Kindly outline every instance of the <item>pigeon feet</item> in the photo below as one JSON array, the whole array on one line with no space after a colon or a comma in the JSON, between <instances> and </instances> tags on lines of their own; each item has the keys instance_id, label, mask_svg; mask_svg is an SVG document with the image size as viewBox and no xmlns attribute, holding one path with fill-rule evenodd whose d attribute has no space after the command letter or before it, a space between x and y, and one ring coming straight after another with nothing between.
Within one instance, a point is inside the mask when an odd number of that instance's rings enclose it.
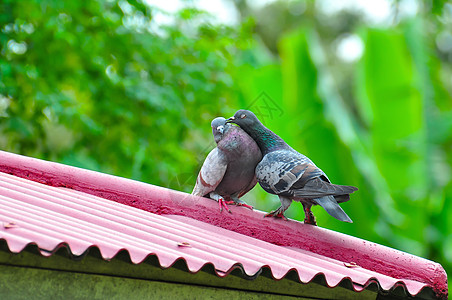
<instances>
[{"instance_id":1,"label":"pigeon feet","mask_svg":"<svg viewBox=\"0 0 452 300\"><path fill-rule=\"evenodd\" d=\"M305 217L304 222L304 224L308 224L310 225L317 226L317 224L314 216L312 214L312 218L308 217Z\"/></svg>"},{"instance_id":2,"label":"pigeon feet","mask_svg":"<svg viewBox=\"0 0 452 300\"><path fill-rule=\"evenodd\" d=\"M216 193L212 192L209 195L210 198L218 202L219 204L220 212L224 211L223 210L223 208L230 213L231 213L230 209L228 208L227 203L222 196Z\"/></svg>"},{"instance_id":3,"label":"pigeon feet","mask_svg":"<svg viewBox=\"0 0 452 300\"><path fill-rule=\"evenodd\" d=\"M307 224L317 226L316 220L314 215L313 214L311 210L311 207L312 206L303 204L303 207L305 214L304 224Z\"/></svg>"},{"instance_id":4,"label":"pigeon feet","mask_svg":"<svg viewBox=\"0 0 452 300\"><path fill-rule=\"evenodd\" d=\"M281 210L281 206L280 208L265 215L264 217L270 217L281 218L287 221L288 220L286 216L285 218L284 211Z\"/></svg>"},{"instance_id":5,"label":"pigeon feet","mask_svg":"<svg viewBox=\"0 0 452 300\"><path fill-rule=\"evenodd\" d=\"M224 208L227 212L232 213L228 207L227 205L227 201L225 201L222 197L218 199L219 206L220 210L221 213L223 209Z\"/></svg>"},{"instance_id":6,"label":"pigeon feet","mask_svg":"<svg viewBox=\"0 0 452 300\"><path fill-rule=\"evenodd\" d=\"M240 200L239 202L233 201L226 201L226 204L231 205L233 204L237 206L242 206L250 209L253 210L254 208L253 206L249 205L244 202Z\"/></svg>"},{"instance_id":7,"label":"pigeon feet","mask_svg":"<svg viewBox=\"0 0 452 300\"><path fill-rule=\"evenodd\" d=\"M255 209L254 208L254 207L245 203L237 203L237 206L242 206L250 209L251 210Z\"/></svg>"}]
</instances>

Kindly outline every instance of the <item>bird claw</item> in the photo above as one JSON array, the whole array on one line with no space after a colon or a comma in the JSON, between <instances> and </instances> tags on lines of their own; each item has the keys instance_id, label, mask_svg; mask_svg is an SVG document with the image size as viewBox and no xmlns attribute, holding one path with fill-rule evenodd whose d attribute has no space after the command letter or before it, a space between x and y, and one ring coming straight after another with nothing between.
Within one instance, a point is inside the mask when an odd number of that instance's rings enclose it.
<instances>
[{"instance_id":1,"label":"bird claw","mask_svg":"<svg viewBox=\"0 0 452 300\"><path fill-rule=\"evenodd\" d=\"M223 208L230 213L232 213L228 207L227 204L227 200L226 202L223 198L219 198L218 201L220 209L220 212L222 212Z\"/></svg>"},{"instance_id":2,"label":"bird claw","mask_svg":"<svg viewBox=\"0 0 452 300\"><path fill-rule=\"evenodd\" d=\"M303 207L305 214L304 224L308 224L310 225L317 226L317 223L314 215L311 210L311 207L307 205L303 204Z\"/></svg>"},{"instance_id":3,"label":"bird claw","mask_svg":"<svg viewBox=\"0 0 452 300\"><path fill-rule=\"evenodd\" d=\"M315 218L305 218L304 220L304 224L308 224L310 225L317 226L317 222L316 222Z\"/></svg>"},{"instance_id":4,"label":"bird claw","mask_svg":"<svg viewBox=\"0 0 452 300\"><path fill-rule=\"evenodd\" d=\"M265 215L264 217L270 217L281 218L287 221L288 221L288 218L283 214L285 213L278 211L280 210L276 210L274 211L273 211Z\"/></svg>"},{"instance_id":5,"label":"bird claw","mask_svg":"<svg viewBox=\"0 0 452 300\"><path fill-rule=\"evenodd\" d=\"M226 204L231 205L242 206L248 208L252 210L254 209L254 207L243 202L237 202L230 200L232 201L225 201Z\"/></svg>"},{"instance_id":6,"label":"bird claw","mask_svg":"<svg viewBox=\"0 0 452 300\"><path fill-rule=\"evenodd\" d=\"M239 206L242 206L250 209L251 210L255 209L254 208L253 206L247 204L241 203L236 204Z\"/></svg>"}]
</instances>

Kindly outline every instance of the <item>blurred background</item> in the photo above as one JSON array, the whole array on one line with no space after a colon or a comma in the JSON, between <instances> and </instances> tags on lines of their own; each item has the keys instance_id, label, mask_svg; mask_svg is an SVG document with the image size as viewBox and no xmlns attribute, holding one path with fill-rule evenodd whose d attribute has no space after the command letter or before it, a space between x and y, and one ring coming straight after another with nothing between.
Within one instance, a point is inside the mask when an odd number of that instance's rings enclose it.
<instances>
[{"instance_id":1,"label":"blurred background","mask_svg":"<svg viewBox=\"0 0 452 300\"><path fill-rule=\"evenodd\" d=\"M158 1L118 0L69 1L1 0L0 8L0 149L16 153L112 174L190 193L204 158L214 146L209 122L216 116L230 117L239 108L253 110L265 125L283 138L298 151L307 155L337 184L355 185L360 189L343 207L353 220L353 224L343 223L329 216L320 208L313 208L319 225L415 254L442 263L450 277L452 269L452 3L446 1L388 0L247 1L243 0ZM267 194L258 186L243 199L264 212L279 207L278 197ZM288 217L304 220L302 206L295 202L287 212Z\"/></svg>"}]
</instances>

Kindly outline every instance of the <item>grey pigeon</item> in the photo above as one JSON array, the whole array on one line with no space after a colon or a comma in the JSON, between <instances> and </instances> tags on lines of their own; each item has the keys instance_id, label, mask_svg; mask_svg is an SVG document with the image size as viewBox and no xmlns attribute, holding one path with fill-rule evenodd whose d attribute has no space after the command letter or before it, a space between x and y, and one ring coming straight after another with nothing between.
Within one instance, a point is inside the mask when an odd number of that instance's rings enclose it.
<instances>
[{"instance_id":1,"label":"grey pigeon","mask_svg":"<svg viewBox=\"0 0 452 300\"><path fill-rule=\"evenodd\" d=\"M263 158L256 168L256 176L259 183L264 190L272 194L278 195L282 205L276 210L266 215L285 218L284 213L291 204L292 200L299 201L303 204L305 215L304 223L309 224L316 225L316 221L311 209L311 205L320 205L332 216L339 220L352 223L352 221L338 204L350 200L350 194L359 189L352 186L339 185L331 184L326 174L313 163L309 158L293 149L281 138L263 125L251 111L245 110L238 110L226 123L236 123L255 140L262 152Z\"/></svg>"},{"instance_id":2,"label":"grey pigeon","mask_svg":"<svg viewBox=\"0 0 452 300\"><path fill-rule=\"evenodd\" d=\"M231 124L226 124L226 118L219 117L214 119L211 123L212 130L217 147L212 150L205 159L197 178L196 184L191 194L199 196L207 196L219 202L220 211L224 208L229 212L228 204L234 204L252 208L243 201L239 199L254 187L257 182L255 174L255 170L256 166L262 158L261 152L255 141L244 131L240 128Z\"/></svg>"}]
</instances>

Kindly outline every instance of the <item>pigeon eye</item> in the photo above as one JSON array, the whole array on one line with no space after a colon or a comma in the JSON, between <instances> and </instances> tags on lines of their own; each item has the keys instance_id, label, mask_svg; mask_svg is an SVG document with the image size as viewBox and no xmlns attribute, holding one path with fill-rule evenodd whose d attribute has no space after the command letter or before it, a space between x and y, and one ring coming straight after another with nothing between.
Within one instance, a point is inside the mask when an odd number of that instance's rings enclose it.
<instances>
[{"instance_id":1,"label":"pigeon eye","mask_svg":"<svg viewBox=\"0 0 452 300\"><path fill-rule=\"evenodd\" d=\"M243 114L239 117L242 119L246 118L246 114Z\"/></svg>"}]
</instances>

